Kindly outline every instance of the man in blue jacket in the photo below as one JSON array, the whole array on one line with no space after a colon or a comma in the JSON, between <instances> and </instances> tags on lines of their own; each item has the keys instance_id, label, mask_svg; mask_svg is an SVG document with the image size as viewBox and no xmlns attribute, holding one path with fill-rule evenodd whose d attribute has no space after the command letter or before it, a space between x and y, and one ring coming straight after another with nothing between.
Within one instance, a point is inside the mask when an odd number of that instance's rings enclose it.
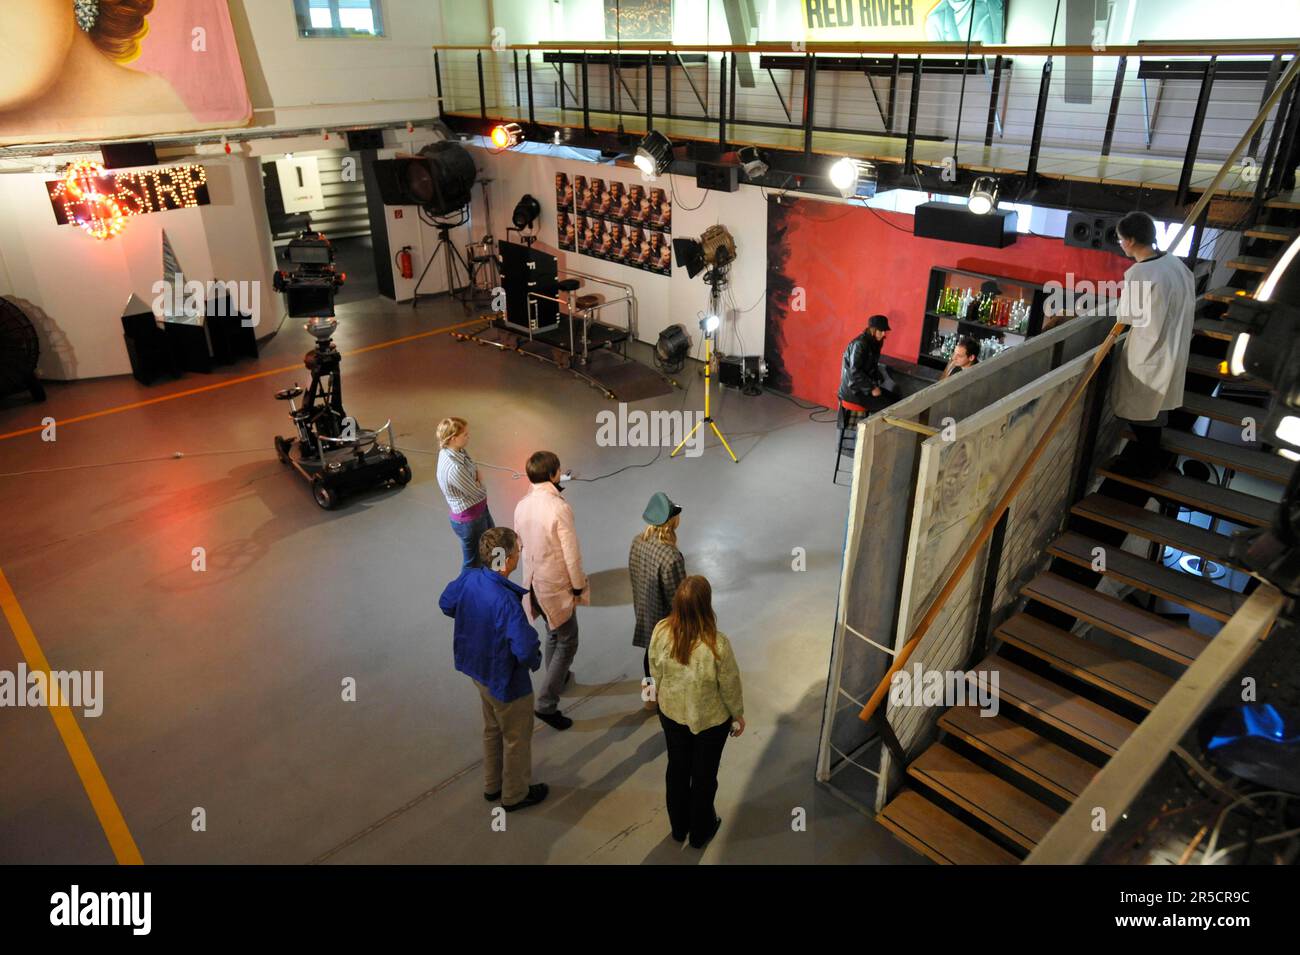
<instances>
[{"instance_id":1,"label":"man in blue jacket","mask_svg":"<svg viewBox=\"0 0 1300 955\"><path fill-rule=\"evenodd\" d=\"M472 678L482 699L484 726L485 798L490 801L500 800L508 813L544 801L549 790L545 783L530 784L534 697L529 672L541 668L540 642L521 605L526 590L507 579L519 563L521 549L516 533L508 527L494 527L485 532L478 543L481 566L465 569L459 578L448 585L438 601L441 611L454 618L454 658L456 670Z\"/></svg>"}]
</instances>

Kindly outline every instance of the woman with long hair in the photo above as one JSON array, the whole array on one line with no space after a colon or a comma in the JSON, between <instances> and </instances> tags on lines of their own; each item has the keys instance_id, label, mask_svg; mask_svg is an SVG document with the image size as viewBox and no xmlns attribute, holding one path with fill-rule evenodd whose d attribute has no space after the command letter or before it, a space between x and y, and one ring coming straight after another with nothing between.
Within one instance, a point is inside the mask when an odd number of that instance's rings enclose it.
<instances>
[{"instance_id":1,"label":"woman with long hair","mask_svg":"<svg viewBox=\"0 0 1300 955\"><path fill-rule=\"evenodd\" d=\"M643 513L645 527L632 542L629 555L629 570L635 614L633 646L645 649L643 664L642 698L646 709L653 711L657 708L655 684L650 674L649 647L651 635L656 625L670 614L673 597L686 574L683 556L677 547L676 533L680 523L681 507L673 502L662 492L655 492Z\"/></svg>"},{"instance_id":2,"label":"woman with long hair","mask_svg":"<svg viewBox=\"0 0 1300 955\"><path fill-rule=\"evenodd\" d=\"M740 736L745 728L740 672L727 636L717 630L709 582L702 576L686 576L674 595L671 614L654 628L649 650L650 670L657 686L659 714L667 745L666 799L672 838L680 843L689 837L692 848L703 848L713 837L722 823L714 808L720 759L727 736Z\"/></svg>"},{"instance_id":3,"label":"woman with long hair","mask_svg":"<svg viewBox=\"0 0 1300 955\"><path fill-rule=\"evenodd\" d=\"M440 447L437 471L438 483L449 506L451 527L462 545L463 570L479 564L478 548L480 539L485 531L495 526L487 504L487 493L481 481L481 474L466 449L469 438L469 427L464 418L446 417L439 424L436 431Z\"/></svg>"}]
</instances>

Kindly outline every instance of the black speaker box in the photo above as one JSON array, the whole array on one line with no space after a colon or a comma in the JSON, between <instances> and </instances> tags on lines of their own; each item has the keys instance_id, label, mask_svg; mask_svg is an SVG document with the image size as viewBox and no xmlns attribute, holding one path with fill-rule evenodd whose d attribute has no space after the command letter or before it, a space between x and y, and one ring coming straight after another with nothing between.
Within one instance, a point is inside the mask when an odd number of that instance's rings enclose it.
<instances>
[{"instance_id":1,"label":"black speaker box","mask_svg":"<svg viewBox=\"0 0 1300 955\"><path fill-rule=\"evenodd\" d=\"M739 167L733 164L721 164L702 162L696 162L696 180L698 188L729 192L737 191L739 184Z\"/></svg>"},{"instance_id":2,"label":"black speaker box","mask_svg":"<svg viewBox=\"0 0 1300 955\"><path fill-rule=\"evenodd\" d=\"M346 134L348 149L352 151L377 150L384 148L384 138L382 129L347 130Z\"/></svg>"},{"instance_id":3,"label":"black speaker box","mask_svg":"<svg viewBox=\"0 0 1300 955\"><path fill-rule=\"evenodd\" d=\"M102 144L100 148L105 169L158 165L158 160L154 142L126 142L124 143Z\"/></svg>"},{"instance_id":4,"label":"black speaker box","mask_svg":"<svg viewBox=\"0 0 1300 955\"><path fill-rule=\"evenodd\" d=\"M1111 252L1118 255L1123 255L1116 232L1116 226L1122 217L1097 213L1083 212L1072 212L1068 215L1066 229L1063 239L1066 246L1097 249Z\"/></svg>"},{"instance_id":5,"label":"black speaker box","mask_svg":"<svg viewBox=\"0 0 1300 955\"><path fill-rule=\"evenodd\" d=\"M1018 216L1014 210L994 210L984 216L973 213L963 204L940 202L926 202L915 209L914 236L1000 248L1016 243Z\"/></svg>"}]
</instances>

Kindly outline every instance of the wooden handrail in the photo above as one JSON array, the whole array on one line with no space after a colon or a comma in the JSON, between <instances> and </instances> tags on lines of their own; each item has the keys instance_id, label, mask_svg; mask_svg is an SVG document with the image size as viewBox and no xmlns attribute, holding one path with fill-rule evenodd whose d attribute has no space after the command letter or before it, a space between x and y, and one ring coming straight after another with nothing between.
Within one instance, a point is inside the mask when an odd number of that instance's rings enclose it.
<instances>
[{"instance_id":1,"label":"wooden handrail","mask_svg":"<svg viewBox=\"0 0 1300 955\"><path fill-rule=\"evenodd\" d=\"M929 630L971 566L1025 482L1061 424L1077 403L1125 326L1117 322L1096 350L1092 362L1054 417L981 528L979 532L938 594L908 641L896 655L894 661L859 714L860 720L867 721L872 717L887 693L894 675L906 665L912 653Z\"/></svg>"},{"instance_id":2,"label":"wooden handrail","mask_svg":"<svg viewBox=\"0 0 1300 955\"><path fill-rule=\"evenodd\" d=\"M1093 362L1052 421L981 528L978 534L908 640L896 655L894 661L859 714L861 720L868 721L874 714L887 693L894 674L903 668L953 593L1006 510L1027 479L1035 464L1063 421L1088 385L1124 326L1117 323L1097 350ZM1174 249L1194 223L1210 200L1213 192L1264 120L1300 73L1300 57L1293 57L1292 62L1228 157L1221 165L1210 187L1205 190L1186 218L1170 249Z\"/></svg>"},{"instance_id":3,"label":"wooden handrail","mask_svg":"<svg viewBox=\"0 0 1300 955\"><path fill-rule=\"evenodd\" d=\"M433 50L496 51L553 51L638 53L643 52L698 52L776 54L830 53L890 56L896 54L966 55L966 43L903 43L805 42L795 48L791 42L764 41L748 45L720 44L677 44L664 42L557 41L520 44L434 44ZM1296 53L1297 45L1294 40L1252 40L1237 43L1227 42L1195 44L1170 41L1107 47L1101 51L1087 45L994 45L970 44L970 55L976 57L1009 56L1086 56L1092 58L1143 56L1191 57L1249 55L1257 56Z\"/></svg>"}]
</instances>

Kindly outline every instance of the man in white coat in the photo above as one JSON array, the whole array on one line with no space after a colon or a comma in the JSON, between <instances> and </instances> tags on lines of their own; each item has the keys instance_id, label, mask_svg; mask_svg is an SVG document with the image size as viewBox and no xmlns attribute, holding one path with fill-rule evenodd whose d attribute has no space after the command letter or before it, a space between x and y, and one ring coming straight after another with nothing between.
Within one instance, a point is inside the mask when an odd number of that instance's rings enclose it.
<instances>
[{"instance_id":1,"label":"man in white coat","mask_svg":"<svg viewBox=\"0 0 1300 955\"><path fill-rule=\"evenodd\" d=\"M1167 423L1168 412L1181 407L1190 345L1193 335L1195 288L1192 273L1177 256L1157 251L1155 223L1147 213L1135 212L1126 215L1116 226L1122 251L1136 262L1125 273L1117 321L1130 326L1115 373L1112 396L1116 416L1128 420L1137 437L1137 443L1126 448L1120 466L1133 477L1154 478L1167 464L1171 457L1160 449L1161 429Z\"/></svg>"}]
</instances>

